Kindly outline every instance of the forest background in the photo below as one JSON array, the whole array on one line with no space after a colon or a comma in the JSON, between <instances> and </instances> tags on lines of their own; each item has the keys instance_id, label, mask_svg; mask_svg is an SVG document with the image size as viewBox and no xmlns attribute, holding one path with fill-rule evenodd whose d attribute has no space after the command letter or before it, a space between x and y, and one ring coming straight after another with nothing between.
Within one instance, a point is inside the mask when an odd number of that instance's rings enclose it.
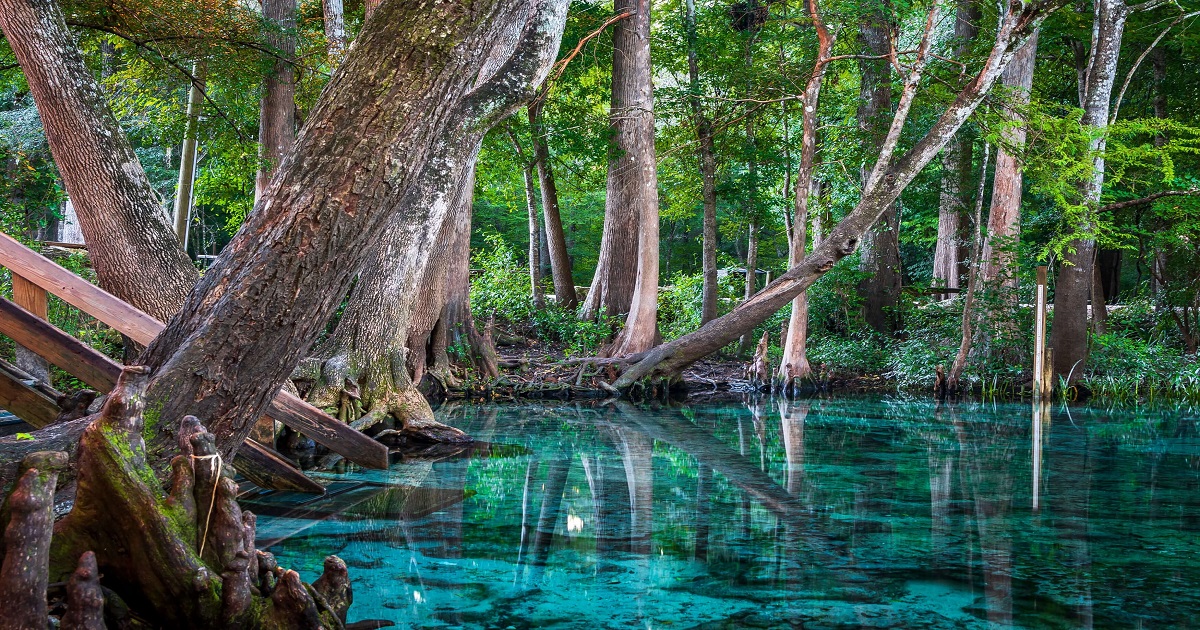
<instances>
[{"instance_id":1,"label":"forest background","mask_svg":"<svg viewBox=\"0 0 1200 630\"><path fill-rule=\"evenodd\" d=\"M808 290L808 359L824 376L873 375L905 387L931 385L936 365L951 366L968 338L963 378L988 392L1015 387L1028 380L1035 267L1062 268L1081 240L1095 242L1086 359L1063 376L1098 393L1125 398L1160 391L1200 397L1200 200L1195 199L1199 126L1193 106L1198 76L1191 10L1171 2L1130 13L1116 64L1109 125L1086 125L1082 84L1093 34L1093 8L1082 4L1053 14L1041 29L1022 84L1000 85L942 153L908 186L861 247ZM785 2L699 3L666 0L652 4L650 49L660 225L658 331L664 341L695 331L704 321L705 142L701 128L710 132L719 315L730 310L787 269L795 195L793 183L801 152L801 97L812 70L818 37L802 6ZM168 213L177 203L191 87L205 86L194 133L198 145L188 251L201 267L218 254L254 207L257 175L271 166L259 145L264 80L286 66L294 77L293 126L303 121L371 6L351 1L342 8L343 31L329 30L330 1L283 5L283 20L265 19L258 4L132 0L118 3L66 2L67 21ZM582 356L598 353L623 322L617 316L579 317L575 306L556 303L544 213L547 173L553 178L573 284L588 287L600 257L610 156L614 152L609 110L614 58L613 24L622 15L610 3L572 3L560 59L534 105L493 128L485 137L476 172L471 235L471 307L478 323L495 318L502 337L535 338L556 352ZM856 205L878 148L879 125L864 103L877 102L890 112L903 88L902 63L886 55L914 47L925 7L844 0L822 7L836 41L822 94L808 230L816 240ZM0 208L3 231L30 240L56 241L61 236L67 200L21 70L7 44L0 46ZM942 112L965 68L987 52L988 40L969 27L995 8L964 3L944 12L935 30L940 64L913 109L900 143L908 146ZM724 353L745 357L765 331L775 365L782 355L781 332L791 314L786 307ZM56 323L117 354L121 339L56 303ZM964 313L964 293L991 248L998 264ZM1098 202L1081 190L1102 153L1103 189ZM86 273L78 255L67 263Z\"/></svg>"}]
</instances>

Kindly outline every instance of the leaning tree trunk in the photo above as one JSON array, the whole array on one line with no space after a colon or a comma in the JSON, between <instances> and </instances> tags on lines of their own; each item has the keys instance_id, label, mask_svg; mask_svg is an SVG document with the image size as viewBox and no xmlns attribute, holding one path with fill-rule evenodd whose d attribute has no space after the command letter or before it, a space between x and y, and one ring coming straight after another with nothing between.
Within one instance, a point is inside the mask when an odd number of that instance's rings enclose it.
<instances>
[{"instance_id":1,"label":"leaning tree trunk","mask_svg":"<svg viewBox=\"0 0 1200 630\"><path fill-rule=\"evenodd\" d=\"M822 81L831 56L834 37L824 23L816 0L807 0L806 6L818 38L817 58L804 92L800 164L797 170L794 194L794 210L789 248L789 267L794 267L804 261L807 242L808 208L813 185L819 121L818 110ZM808 306L806 292L802 291L793 298L786 336L782 341L783 354L776 378L776 388L786 394L795 392L797 382L810 377L812 371L806 355L808 328Z\"/></svg>"},{"instance_id":2,"label":"leaning tree trunk","mask_svg":"<svg viewBox=\"0 0 1200 630\"><path fill-rule=\"evenodd\" d=\"M635 266L635 280L625 326L610 349L613 356L621 356L645 351L655 344L658 335L657 306L659 271L659 217L650 50L651 6L649 0L617 0L613 10L618 13L633 12L631 17L616 23L613 34L614 52L610 125L615 133L614 151L619 152L609 158L606 210L624 206L637 215L637 231L632 233L604 232L604 241L620 240L635 241L636 248L631 261Z\"/></svg>"},{"instance_id":3,"label":"leaning tree trunk","mask_svg":"<svg viewBox=\"0 0 1200 630\"><path fill-rule=\"evenodd\" d=\"M859 283L858 292L863 300L862 310L866 323L877 332L889 336L896 330L895 308L897 304L901 285L898 232L899 228L898 205L893 201L874 226L864 234L860 247L860 270L867 276ZM861 76L860 101L857 113L859 128L867 139L866 145L877 150L881 149L889 122L888 114L892 111L892 64L886 57L892 49L891 35L893 27L887 14L878 12L867 16L860 26L860 36L870 55L885 57L860 60ZM864 166L862 176L864 182L870 175L870 169Z\"/></svg>"},{"instance_id":4,"label":"leaning tree trunk","mask_svg":"<svg viewBox=\"0 0 1200 630\"><path fill-rule=\"evenodd\" d=\"M199 275L178 243L158 199L133 150L110 109L100 87L87 68L60 11L54 0L0 0L0 27L16 56L37 105L50 149L76 211L100 285L112 294L165 322L178 310Z\"/></svg>"},{"instance_id":5,"label":"leaning tree trunk","mask_svg":"<svg viewBox=\"0 0 1200 630\"><path fill-rule=\"evenodd\" d=\"M609 123L613 136L609 157L604 225L596 271L582 310L582 319L627 315L626 331L613 348L619 352L644 350L650 345L657 330L654 321L656 314L658 226L657 176L655 163L653 101L649 50L650 8L648 0L618 0L613 9L617 14L632 13L631 17L617 22L613 29L614 52Z\"/></svg>"},{"instance_id":6,"label":"leaning tree trunk","mask_svg":"<svg viewBox=\"0 0 1200 630\"><path fill-rule=\"evenodd\" d=\"M390 223L407 238L406 259L423 262L449 208L459 168L475 155L482 132L519 106L546 74L559 45L567 4L561 0L460 1L430 5L384 0L367 24L305 123L296 145L242 229L203 278L182 309L142 356L156 374L148 395L162 421L171 422L190 412L207 417L223 456L228 458L249 432L254 422L309 348ZM168 439L157 435L152 444L155 453L176 451ZM436 32L428 30L429 23L440 24Z\"/></svg>"},{"instance_id":7,"label":"leaning tree trunk","mask_svg":"<svg viewBox=\"0 0 1200 630\"><path fill-rule=\"evenodd\" d=\"M938 7L931 8L917 59L906 79L888 136L883 143L878 160L857 204L801 263L794 266L745 303L694 332L652 349L624 370L611 386L625 391L643 379L675 382L686 366L716 351L767 319L832 268L840 260L854 251L861 237L884 213L904 189L934 157L984 99L1012 56L1014 45L1019 47L1049 14L1061 7L1064 0L1050 0L1021 6L1012 5L1001 15L993 46L981 69L962 89L920 139L915 141L909 150L897 157L895 151L926 62Z\"/></svg>"},{"instance_id":8,"label":"leaning tree trunk","mask_svg":"<svg viewBox=\"0 0 1200 630\"><path fill-rule=\"evenodd\" d=\"M295 143L295 75L292 64L296 48L295 22L296 0L262 0L263 17L268 29L266 40L278 55L263 84L260 112L259 143L260 147L259 156L260 164L256 177L255 199L261 197L269 185L273 175Z\"/></svg>"},{"instance_id":9,"label":"leaning tree trunk","mask_svg":"<svg viewBox=\"0 0 1200 630\"><path fill-rule=\"evenodd\" d=\"M569 256L561 218L556 182L550 160L547 131L543 119L545 91L545 86L528 108L534 161L537 169L541 194L545 233L556 301L563 308L574 309L577 304L571 261Z\"/></svg>"},{"instance_id":10,"label":"leaning tree trunk","mask_svg":"<svg viewBox=\"0 0 1200 630\"><path fill-rule=\"evenodd\" d=\"M1084 82L1081 88L1084 113L1081 123L1091 130L1092 173L1089 179L1080 183L1084 215L1079 225L1066 227L1084 235L1071 242L1063 255L1055 285L1054 317L1051 329L1050 345L1053 349L1054 373L1074 384L1082 374L1088 354L1088 304L1093 285L1093 267L1095 255L1095 219L1092 215L1098 208L1105 178L1104 133L1109 123L1109 114L1124 28L1131 9L1121 0L1095 0L1094 6L1093 40Z\"/></svg>"},{"instance_id":11,"label":"leaning tree trunk","mask_svg":"<svg viewBox=\"0 0 1200 630\"><path fill-rule=\"evenodd\" d=\"M933 262L933 277L935 288L960 289L965 270L966 216L970 195L970 180L973 169L973 138L962 129L948 142L943 153L938 229ZM956 59L963 60L967 58L978 34L979 6L975 0L960 0L957 9L954 30ZM943 299L951 297L952 292L939 295Z\"/></svg>"},{"instance_id":12,"label":"leaning tree trunk","mask_svg":"<svg viewBox=\"0 0 1200 630\"><path fill-rule=\"evenodd\" d=\"M697 51L697 38L694 0L685 0L685 26L687 31L689 80L689 101L698 141L699 164L702 180L702 200L703 208L702 231L702 274L701 325L716 318L719 293L717 263L716 191L716 163L712 123L703 111L701 103Z\"/></svg>"}]
</instances>

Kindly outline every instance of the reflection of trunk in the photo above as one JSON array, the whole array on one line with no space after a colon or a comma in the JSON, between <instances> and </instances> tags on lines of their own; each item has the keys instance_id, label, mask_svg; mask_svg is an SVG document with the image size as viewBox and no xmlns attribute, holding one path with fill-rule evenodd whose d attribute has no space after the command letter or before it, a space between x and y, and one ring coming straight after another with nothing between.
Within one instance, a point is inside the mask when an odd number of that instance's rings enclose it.
<instances>
[{"instance_id":1,"label":"reflection of trunk","mask_svg":"<svg viewBox=\"0 0 1200 630\"><path fill-rule=\"evenodd\" d=\"M160 320L168 320L179 308L198 277L171 230L156 195L133 150L109 108L103 92L84 63L56 3L30 0L0 0L0 26L21 67L37 106L48 144L75 210L88 247L90 259L101 287Z\"/></svg>"},{"instance_id":2,"label":"reflection of trunk","mask_svg":"<svg viewBox=\"0 0 1200 630\"><path fill-rule=\"evenodd\" d=\"M811 406L811 401L790 402L781 399L779 406L781 425L781 432L787 463L787 481L786 488L788 492L794 495L799 494L804 476L804 425Z\"/></svg>"},{"instance_id":3,"label":"reflection of trunk","mask_svg":"<svg viewBox=\"0 0 1200 630\"><path fill-rule=\"evenodd\" d=\"M611 238L633 240L630 234L636 234L635 278L627 320L611 349L613 357L646 351L655 343L657 335L657 303L659 272L659 213L654 139L655 133L650 58L650 36L651 8L649 0L617 0L613 10L619 13L633 10L634 16L616 23L613 34L614 54L610 124L616 133L613 150L621 152L609 164L607 209L616 204L627 205L632 213L636 213L638 230L633 233L605 233L606 241Z\"/></svg>"},{"instance_id":4,"label":"reflection of trunk","mask_svg":"<svg viewBox=\"0 0 1200 630\"><path fill-rule=\"evenodd\" d=\"M535 164L537 168L541 193L547 246L556 299L557 303L564 308L573 309L577 303L571 263L568 253L560 212L558 196L554 174L551 166L546 129L542 121L542 113L544 105L544 92L529 106L528 111Z\"/></svg>"},{"instance_id":5,"label":"reflection of trunk","mask_svg":"<svg viewBox=\"0 0 1200 630\"><path fill-rule=\"evenodd\" d=\"M1099 206L1105 175L1105 132L1109 123L1112 95L1125 24L1132 9L1121 0L1097 0L1094 4L1093 40L1080 91L1084 114L1081 122L1093 134L1090 146L1092 161L1091 177L1079 184L1086 212L1079 225L1067 227L1082 232L1083 236L1072 241L1069 250L1064 253L1055 287L1054 314L1050 344L1054 349L1054 373L1075 383L1083 373L1088 353L1088 304L1094 282L1095 220L1092 214Z\"/></svg>"},{"instance_id":6,"label":"reflection of trunk","mask_svg":"<svg viewBox=\"0 0 1200 630\"><path fill-rule=\"evenodd\" d=\"M624 470L620 462L614 462L609 454L583 457L583 467L593 501L593 512L596 551L599 570L609 570L614 552L628 551L630 538L629 486L625 483Z\"/></svg>"},{"instance_id":7,"label":"reflection of trunk","mask_svg":"<svg viewBox=\"0 0 1200 630\"><path fill-rule=\"evenodd\" d=\"M653 508L653 471L652 460L653 442L645 434L635 431L616 431L616 445L622 456L629 493L628 518L630 523L629 536L629 549L632 553L646 555L650 553L651 547Z\"/></svg>"},{"instance_id":8,"label":"reflection of trunk","mask_svg":"<svg viewBox=\"0 0 1200 630\"><path fill-rule=\"evenodd\" d=\"M685 23L688 41L688 59L690 96L689 101L698 139L699 163L702 180L703 217L702 222L702 271L703 279L701 315L701 324L706 323L717 316L717 305L719 296L716 255L717 247L715 179L716 167L713 133L711 121L703 112L700 97L699 73L697 58L697 39L694 0L685 0Z\"/></svg>"},{"instance_id":9,"label":"reflection of trunk","mask_svg":"<svg viewBox=\"0 0 1200 630\"><path fill-rule=\"evenodd\" d=\"M646 350L653 342L656 331L658 264L658 210L657 181L654 146L654 123L650 60L650 5L648 0L617 0L613 10L617 13L632 12L632 17L617 22L613 28L614 53L610 118L613 140L610 152L604 229L596 272L581 314L587 320L602 314L613 316L628 314L625 328L613 348L614 356Z\"/></svg>"},{"instance_id":10,"label":"reflection of trunk","mask_svg":"<svg viewBox=\"0 0 1200 630\"><path fill-rule=\"evenodd\" d=\"M948 142L943 153L941 191L939 202L938 231L933 263L933 285L938 286L954 289L960 288L965 269L963 265L966 253L965 238L971 176L973 171L973 137L962 129ZM973 0L959 0L954 29L956 41L955 56L960 61L967 57L978 33L979 5ZM948 298L951 294L941 294L942 299Z\"/></svg>"},{"instance_id":11,"label":"reflection of trunk","mask_svg":"<svg viewBox=\"0 0 1200 630\"><path fill-rule=\"evenodd\" d=\"M260 153L260 164L256 179L255 200L263 195L274 173L290 150L295 141L295 77L292 65L296 47L295 30L296 0L262 0L263 19L270 25L266 38L268 43L279 55L264 81L262 94L259 135Z\"/></svg>"},{"instance_id":12,"label":"reflection of trunk","mask_svg":"<svg viewBox=\"0 0 1200 630\"><path fill-rule=\"evenodd\" d=\"M570 469L571 459L554 459L547 464L547 477L543 487L541 507L533 543L533 564L538 567L545 566L557 527L566 482ZM536 583L538 579L536 574L532 582Z\"/></svg>"},{"instance_id":13,"label":"reflection of trunk","mask_svg":"<svg viewBox=\"0 0 1200 630\"><path fill-rule=\"evenodd\" d=\"M859 246L861 255L860 270L867 275L859 284L858 291L863 300L862 312L868 325L877 332L890 336L896 328L893 310L897 302L901 283L898 235L899 223L898 204L894 201L887 205L879 221L865 233ZM859 128L868 139L867 147L881 148L888 125L887 116L892 108L891 63L885 58L860 60L861 78L860 102L857 114ZM886 13L869 15L860 26L860 36L870 55L887 56L891 49L891 35L893 28ZM869 176L870 167L864 167L862 174L864 182Z\"/></svg>"},{"instance_id":14,"label":"reflection of trunk","mask_svg":"<svg viewBox=\"0 0 1200 630\"><path fill-rule=\"evenodd\" d=\"M708 557L711 509L710 490L709 486L712 482L712 470L706 466L700 464L697 468L697 476L695 500L694 541L693 557L700 561L706 561Z\"/></svg>"}]
</instances>

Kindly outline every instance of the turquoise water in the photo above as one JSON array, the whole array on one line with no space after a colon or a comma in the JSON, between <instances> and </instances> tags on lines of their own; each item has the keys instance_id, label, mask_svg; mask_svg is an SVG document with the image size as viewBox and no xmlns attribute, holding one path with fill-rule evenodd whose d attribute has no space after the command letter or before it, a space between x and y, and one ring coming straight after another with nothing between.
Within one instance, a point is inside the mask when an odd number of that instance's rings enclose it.
<instances>
[{"instance_id":1,"label":"turquoise water","mask_svg":"<svg viewBox=\"0 0 1200 630\"><path fill-rule=\"evenodd\" d=\"M410 628L852 628L1119 627L1170 628L1200 626L1200 410L1123 411L1054 407L1042 414L1027 404L940 406L925 401L838 399L788 404L775 401L717 406L648 408L559 404L445 407L440 415L486 443L470 452L397 461L390 470L330 475L330 495L319 499L268 493L247 498L247 507L259 514L259 541L308 581L318 576L324 555L335 552L349 564L356 597L349 619L386 619Z\"/></svg>"}]
</instances>

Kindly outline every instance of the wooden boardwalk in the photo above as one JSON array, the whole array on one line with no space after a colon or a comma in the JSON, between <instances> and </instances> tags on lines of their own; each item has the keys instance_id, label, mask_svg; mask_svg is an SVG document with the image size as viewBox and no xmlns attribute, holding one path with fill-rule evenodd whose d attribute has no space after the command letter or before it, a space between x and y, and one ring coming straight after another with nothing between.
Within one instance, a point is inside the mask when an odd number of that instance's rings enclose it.
<instances>
[{"instance_id":1,"label":"wooden boardwalk","mask_svg":"<svg viewBox=\"0 0 1200 630\"><path fill-rule=\"evenodd\" d=\"M51 293L136 342L147 346L163 328L164 324L74 274L7 235L0 232L0 265L11 270L13 285L13 300L0 299L0 333L100 392L110 391L122 366L47 322L48 297ZM388 448L286 391L279 391L265 417L300 432L355 463L371 468L388 467ZM8 363L0 360L0 406L36 428L49 425L61 417L56 392ZM286 458L265 445L248 439L236 456L235 466L246 478L266 489L323 493L325 487L309 479Z\"/></svg>"}]
</instances>

